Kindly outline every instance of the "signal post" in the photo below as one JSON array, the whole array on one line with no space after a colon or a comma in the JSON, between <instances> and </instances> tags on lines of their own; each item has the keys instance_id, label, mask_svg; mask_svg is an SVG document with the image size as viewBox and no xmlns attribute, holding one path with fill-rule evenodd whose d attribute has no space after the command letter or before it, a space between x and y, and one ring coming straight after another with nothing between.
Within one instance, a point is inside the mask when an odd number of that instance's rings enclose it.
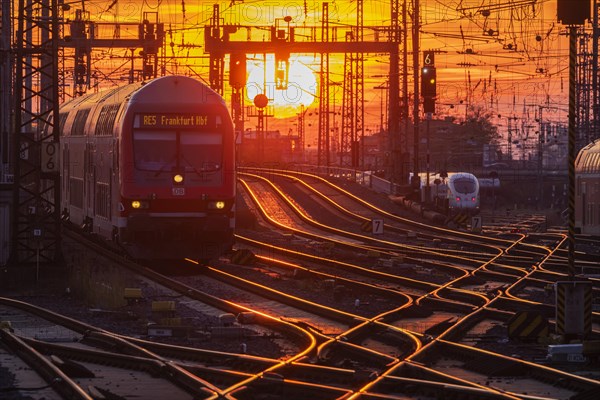
<instances>
[{"instance_id":1,"label":"signal post","mask_svg":"<svg viewBox=\"0 0 600 400\"><path fill-rule=\"evenodd\" d=\"M437 93L437 80L435 62L434 64L435 54L433 51L425 51L423 58L423 66L421 69L421 91L423 98L423 110L425 114L426 122L426 138L427 142L426 153L426 183L424 192L425 202L431 202L430 171L430 121L435 111L435 101Z\"/></svg>"}]
</instances>

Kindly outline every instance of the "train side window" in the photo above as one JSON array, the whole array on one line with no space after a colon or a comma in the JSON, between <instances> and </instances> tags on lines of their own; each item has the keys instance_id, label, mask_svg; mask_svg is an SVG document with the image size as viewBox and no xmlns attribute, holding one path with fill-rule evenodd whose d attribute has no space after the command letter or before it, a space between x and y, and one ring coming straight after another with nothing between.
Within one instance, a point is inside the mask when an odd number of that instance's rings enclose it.
<instances>
[{"instance_id":1,"label":"train side window","mask_svg":"<svg viewBox=\"0 0 600 400\"><path fill-rule=\"evenodd\" d=\"M60 113L59 116L59 127L60 137L65 136L65 132L64 129L67 118L69 115L69 113L67 112L65 113Z\"/></svg>"},{"instance_id":2,"label":"train side window","mask_svg":"<svg viewBox=\"0 0 600 400\"><path fill-rule=\"evenodd\" d=\"M85 128L88 116L90 112L90 109L83 109L85 110L80 110L76 113L75 117L70 134L73 136L85 136Z\"/></svg>"},{"instance_id":3,"label":"train side window","mask_svg":"<svg viewBox=\"0 0 600 400\"><path fill-rule=\"evenodd\" d=\"M120 105L118 104L111 104L103 107L100 113L95 129L94 134L100 136L110 136L113 134L113 130L115 122Z\"/></svg>"}]
</instances>

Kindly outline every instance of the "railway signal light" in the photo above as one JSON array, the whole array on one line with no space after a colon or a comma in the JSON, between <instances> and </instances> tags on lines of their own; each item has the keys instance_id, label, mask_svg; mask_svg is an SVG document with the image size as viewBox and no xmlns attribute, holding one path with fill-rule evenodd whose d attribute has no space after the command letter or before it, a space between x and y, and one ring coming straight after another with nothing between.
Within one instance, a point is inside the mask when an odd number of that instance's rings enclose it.
<instances>
[{"instance_id":1,"label":"railway signal light","mask_svg":"<svg viewBox=\"0 0 600 400\"><path fill-rule=\"evenodd\" d=\"M229 81L230 85L234 88L242 88L246 83L246 54L231 54L230 59Z\"/></svg>"},{"instance_id":2,"label":"railway signal light","mask_svg":"<svg viewBox=\"0 0 600 400\"><path fill-rule=\"evenodd\" d=\"M432 66L422 67L421 74L421 88L422 96L426 98L431 96L432 98L436 96L436 87L437 83L436 74L436 68Z\"/></svg>"}]
</instances>

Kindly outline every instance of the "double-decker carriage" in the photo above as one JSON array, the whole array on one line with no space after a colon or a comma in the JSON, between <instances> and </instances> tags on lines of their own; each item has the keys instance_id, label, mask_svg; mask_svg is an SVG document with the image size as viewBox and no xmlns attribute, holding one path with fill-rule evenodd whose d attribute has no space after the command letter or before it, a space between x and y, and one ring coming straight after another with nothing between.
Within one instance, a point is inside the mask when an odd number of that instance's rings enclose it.
<instances>
[{"instance_id":1,"label":"double-decker carriage","mask_svg":"<svg viewBox=\"0 0 600 400\"><path fill-rule=\"evenodd\" d=\"M76 98L64 104L60 109L61 143L61 208L64 216L87 231L114 241L135 259L156 260L191 258L199 260L208 260L228 251L233 243L235 219L235 155L234 130L230 114L222 97L200 81L184 76L166 76Z\"/></svg>"},{"instance_id":2,"label":"double-decker carriage","mask_svg":"<svg viewBox=\"0 0 600 400\"><path fill-rule=\"evenodd\" d=\"M600 139L581 148L575 161L576 186L575 195L575 227L579 233L596 236L600 235Z\"/></svg>"}]
</instances>

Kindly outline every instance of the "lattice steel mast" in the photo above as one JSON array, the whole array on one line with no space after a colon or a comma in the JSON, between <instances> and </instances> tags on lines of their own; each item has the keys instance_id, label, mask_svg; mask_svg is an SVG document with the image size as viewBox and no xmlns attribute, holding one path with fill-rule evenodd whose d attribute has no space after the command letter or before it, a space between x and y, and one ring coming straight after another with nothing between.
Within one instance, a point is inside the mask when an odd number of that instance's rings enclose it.
<instances>
[{"instance_id":1,"label":"lattice steel mast","mask_svg":"<svg viewBox=\"0 0 600 400\"><path fill-rule=\"evenodd\" d=\"M591 35L585 31L583 27L577 27L578 47L576 62L577 77L576 78L576 108L577 112L576 117L576 123L578 135L577 140L577 149L581 148L591 141L593 137L593 95L593 81L592 77L594 73L593 62L593 55L588 51L590 48L590 40Z\"/></svg>"},{"instance_id":2,"label":"lattice steel mast","mask_svg":"<svg viewBox=\"0 0 600 400\"><path fill-rule=\"evenodd\" d=\"M11 215L11 207L14 178L14 171L10 170L11 163L10 159L13 136L12 111L14 107L13 94L13 77L14 55L11 51L12 27L11 19L13 2L9 1L2 1L0 10L1 14L0 29L0 267L5 266L9 258L10 250L12 220Z\"/></svg>"},{"instance_id":3,"label":"lattice steel mast","mask_svg":"<svg viewBox=\"0 0 600 400\"><path fill-rule=\"evenodd\" d=\"M18 12L18 29L16 34L15 105L14 141L12 142L15 180L13 202L12 241L9 265L16 265L38 261L48 262L55 261L60 257L60 213L58 208L60 192L57 155L59 134L58 117L58 41L59 37L58 0L20 0Z\"/></svg>"},{"instance_id":4,"label":"lattice steel mast","mask_svg":"<svg viewBox=\"0 0 600 400\"><path fill-rule=\"evenodd\" d=\"M354 149L355 115L354 89L353 85L354 75L354 71L353 67L354 61L353 53L344 53L344 77L342 93L342 119L339 156L340 160L340 166L355 166ZM352 32L350 31L346 33L346 41L354 40Z\"/></svg>"},{"instance_id":5,"label":"lattice steel mast","mask_svg":"<svg viewBox=\"0 0 600 400\"><path fill-rule=\"evenodd\" d=\"M591 57L592 79L592 108L591 108L593 115L590 136L590 141L600 138L600 84L599 53L600 49L599 42L600 35L599 20L599 14L600 4L598 0L594 0L592 11L592 46Z\"/></svg>"},{"instance_id":6,"label":"lattice steel mast","mask_svg":"<svg viewBox=\"0 0 600 400\"><path fill-rule=\"evenodd\" d=\"M589 143L600 138L600 72L598 64L600 47L599 42L600 37L599 20L599 11L600 5L597 0L593 0L591 20L591 31L581 23L575 27L576 42L575 67L575 111L576 150L580 149Z\"/></svg>"},{"instance_id":7,"label":"lattice steel mast","mask_svg":"<svg viewBox=\"0 0 600 400\"><path fill-rule=\"evenodd\" d=\"M221 95L223 94L224 86L223 80L224 80L224 51L219 51L218 47L209 52L209 81L211 88ZM213 4L213 12L210 26L205 29L205 43L220 42L228 39L229 34L226 31L221 38L221 24L220 9L218 4Z\"/></svg>"},{"instance_id":8,"label":"lattice steel mast","mask_svg":"<svg viewBox=\"0 0 600 400\"><path fill-rule=\"evenodd\" d=\"M364 167L364 78L363 74L364 68L364 52L357 52L355 53L346 53L344 61L344 76L342 110L342 123L340 157L340 166ZM355 29L346 33L346 40L361 43L364 39L364 9L362 0L357 0L357 19ZM358 149L359 137L363 145L363 149Z\"/></svg>"},{"instance_id":9,"label":"lattice steel mast","mask_svg":"<svg viewBox=\"0 0 600 400\"><path fill-rule=\"evenodd\" d=\"M321 61L320 65L319 100L319 110L318 141L317 160L318 166L330 167L330 136L329 99L330 95L329 84L329 52L322 52L320 56ZM322 9L321 40L324 43L329 42L329 3L323 2Z\"/></svg>"},{"instance_id":10,"label":"lattice steel mast","mask_svg":"<svg viewBox=\"0 0 600 400\"><path fill-rule=\"evenodd\" d=\"M390 181L394 183L400 170L399 165L401 162L399 155L400 133L400 100L399 61L400 25L399 21L400 15L399 0L391 0L391 16L389 42L391 43L388 100L388 132L389 154L387 158L388 162L388 168L390 175Z\"/></svg>"},{"instance_id":11,"label":"lattice steel mast","mask_svg":"<svg viewBox=\"0 0 600 400\"><path fill-rule=\"evenodd\" d=\"M354 57L355 101L355 126L354 135L352 139L353 146L355 149L353 153L353 158L352 167L358 166L360 161L360 167L364 170L364 77L363 73L364 69L364 52L356 52ZM363 0L357 0L357 6L356 39L360 44L364 39L364 13ZM358 153L359 151L357 144L359 140L362 145L360 152L360 158Z\"/></svg>"}]
</instances>

